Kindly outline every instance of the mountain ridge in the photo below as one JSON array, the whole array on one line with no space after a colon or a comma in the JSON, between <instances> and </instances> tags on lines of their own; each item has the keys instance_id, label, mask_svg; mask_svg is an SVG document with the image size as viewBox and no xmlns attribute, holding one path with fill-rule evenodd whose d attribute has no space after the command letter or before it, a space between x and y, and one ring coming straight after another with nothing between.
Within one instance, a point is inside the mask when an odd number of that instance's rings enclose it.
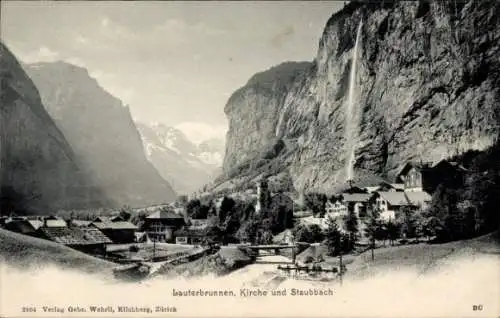
<instances>
[{"instance_id":1,"label":"mountain ridge","mask_svg":"<svg viewBox=\"0 0 500 318\"><path fill-rule=\"evenodd\" d=\"M81 165L94 183L104 188L115 207L126 205L137 207L154 204L160 204L174 200L176 195L169 183L163 179L150 162L145 158L141 137L133 120L129 108L98 84L97 79L90 77L88 69L65 62L59 61L54 63L46 62L26 64L25 68L40 92L43 103L47 111L64 134L74 150ZM73 115L78 112L78 116Z\"/></svg>"},{"instance_id":2,"label":"mountain ridge","mask_svg":"<svg viewBox=\"0 0 500 318\"><path fill-rule=\"evenodd\" d=\"M2 82L0 116L1 139L0 144L1 163L0 167L1 185L1 214L18 213L22 214L31 213L35 214L46 213L50 210L89 207L96 207L110 203L100 187L93 185L86 177L76 159L75 153L61 131L46 111L43 104L38 90L16 58L4 44L0 41L0 77Z\"/></svg>"},{"instance_id":3,"label":"mountain ridge","mask_svg":"<svg viewBox=\"0 0 500 318\"><path fill-rule=\"evenodd\" d=\"M164 179L169 180L174 188L178 193L191 194L199 190L213 179L215 173L218 173L222 163L223 142L216 138L212 138L202 141L198 144L191 140L179 129L158 123L148 124L137 121L137 126L139 130L148 160L155 166Z\"/></svg>"}]
</instances>

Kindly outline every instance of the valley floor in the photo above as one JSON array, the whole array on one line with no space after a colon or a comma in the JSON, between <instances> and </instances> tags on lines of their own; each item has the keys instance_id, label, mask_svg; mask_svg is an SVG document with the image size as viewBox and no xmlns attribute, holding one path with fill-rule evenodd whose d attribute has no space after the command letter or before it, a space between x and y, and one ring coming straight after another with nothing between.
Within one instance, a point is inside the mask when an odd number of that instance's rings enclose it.
<instances>
[{"instance_id":1,"label":"valley floor","mask_svg":"<svg viewBox=\"0 0 500 318\"><path fill-rule=\"evenodd\" d=\"M383 316L392 317L469 316L486 317L497 316L500 312L498 301L500 294L499 283L500 245L497 237L493 234L470 240L440 244L421 244L375 249L375 260L371 261L371 252L367 251L349 260L343 281L317 282L288 278L278 273L277 263L291 261L283 255L262 255L253 263L221 277L210 275L188 279L180 276L167 278L162 276L157 276L139 283L126 283L96 275L111 269L114 264L77 252L54 243L0 230L1 242L1 300L4 305L0 314L7 316L22 316L20 309L27 300L36 305L74 305L77 298L79 305L127 305L138 306L173 305L179 308L179 316L206 316L207 312L217 316L249 315L256 316L272 313L276 316ZM215 297L172 297L172 289L232 290L235 298ZM273 289L285 291L289 296L243 297L239 293L242 288L257 289ZM290 296L292 290L332 290L335 296L304 296L298 297ZM472 305L483 305L481 312L472 312ZM327 263L333 264L334 259L327 259Z\"/></svg>"}]
</instances>

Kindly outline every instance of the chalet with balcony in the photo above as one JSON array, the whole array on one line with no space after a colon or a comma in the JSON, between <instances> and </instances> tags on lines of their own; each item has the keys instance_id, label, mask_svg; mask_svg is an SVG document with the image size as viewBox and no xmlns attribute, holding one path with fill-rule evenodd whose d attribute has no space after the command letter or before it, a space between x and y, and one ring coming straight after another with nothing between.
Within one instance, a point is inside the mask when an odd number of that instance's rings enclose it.
<instances>
[{"instance_id":1,"label":"chalet with balcony","mask_svg":"<svg viewBox=\"0 0 500 318\"><path fill-rule=\"evenodd\" d=\"M359 217L364 217L366 216L370 198L372 196L368 193L343 193L341 200L342 204L347 208L347 211L352 211Z\"/></svg>"},{"instance_id":2,"label":"chalet with balcony","mask_svg":"<svg viewBox=\"0 0 500 318\"><path fill-rule=\"evenodd\" d=\"M431 166L431 163L424 163L408 162L400 171L397 175L396 182L404 184L404 191L425 191L429 193L435 182Z\"/></svg>"},{"instance_id":3,"label":"chalet with balcony","mask_svg":"<svg viewBox=\"0 0 500 318\"><path fill-rule=\"evenodd\" d=\"M163 209L153 213L146 217L144 221L143 230L147 232L148 237L152 240L159 242L174 242L174 237L173 232L178 229L186 225L185 218L184 216L168 210Z\"/></svg>"}]
</instances>

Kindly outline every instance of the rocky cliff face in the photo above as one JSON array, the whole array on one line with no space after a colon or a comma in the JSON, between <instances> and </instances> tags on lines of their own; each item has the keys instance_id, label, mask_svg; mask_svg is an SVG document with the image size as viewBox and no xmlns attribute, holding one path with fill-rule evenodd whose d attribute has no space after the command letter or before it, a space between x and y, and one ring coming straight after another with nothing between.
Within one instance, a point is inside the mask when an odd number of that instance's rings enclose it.
<instances>
[{"instance_id":1,"label":"rocky cliff face","mask_svg":"<svg viewBox=\"0 0 500 318\"><path fill-rule=\"evenodd\" d=\"M285 92L255 92L248 84L232 96L225 107L230 123L224 168L226 175L218 181L230 179L247 180L246 176L256 177L250 168L263 157L249 159L249 154L256 153L278 141L286 146L276 157L257 165L261 174L287 173L290 177L296 190L313 189L328 191L345 182L345 166L348 153L344 138L345 116L350 68L357 28L362 20L354 106L357 111L359 136L356 140L354 181L361 183L380 177L391 179L407 160L435 161L469 149L482 149L492 144L498 137L500 129L499 21L500 7L495 2L421 1L422 2L376 3L352 2L331 17L325 28L313 66L286 85Z\"/></svg>"},{"instance_id":2,"label":"rocky cliff face","mask_svg":"<svg viewBox=\"0 0 500 318\"><path fill-rule=\"evenodd\" d=\"M45 110L36 87L13 55L4 45L0 42L0 78L1 82L0 97L0 180L1 214L18 213L50 213L56 210L99 206L109 204L98 186L92 186L80 169L72 149L66 139Z\"/></svg>"},{"instance_id":3,"label":"rocky cliff face","mask_svg":"<svg viewBox=\"0 0 500 318\"><path fill-rule=\"evenodd\" d=\"M187 194L191 194L199 190L207 183L215 178L215 173L219 174L222 161L223 143L215 139L205 141L198 145L192 142L178 129L160 124L153 124L149 125L141 123L137 123L147 157L156 168L164 179L169 181L177 193Z\"/></svg>"},{"instance_id":4,"label":"rocky cliff face","mask_svg":"<svg viewBox=\"0 0 500 318\"><path fill-rule=\"evenodd\" d=\"M255 150L259 150L267 145L274 138L280 110L290 86L297 77L311 67L311 62L287 62L260 73L254 75L245 86L236 91L230 98L225 107L225 112L229 118L229 128L226 139L226 151L223 166L226 173L244 160L252 157Z\"/></svg>"},{"instance_id":5,"label":"rocky cliff face","mask_svg":"<svg viewBox=\"0 0 500 318\"><path fill-rule=\"evenodd\" d=\"M85 171L94 183L101 185L113 201L115 206L129 205L133 207L138 207L168 202L174 199L176 195L169 183L165 181L146 158L139 133L133 121L128 108L98 85L97 81L90 77L86 69L62 62L53 63L39 63L26 66L27 71L40 92L43 103L50 115L66 137Z\"/></svg>"}]
</instances>

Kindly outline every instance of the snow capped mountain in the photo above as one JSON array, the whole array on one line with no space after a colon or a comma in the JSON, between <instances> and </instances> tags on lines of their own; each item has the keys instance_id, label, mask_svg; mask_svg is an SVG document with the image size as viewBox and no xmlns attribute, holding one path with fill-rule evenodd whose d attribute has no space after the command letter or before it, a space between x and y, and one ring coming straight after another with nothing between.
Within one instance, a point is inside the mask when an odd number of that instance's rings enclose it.
<instances>
[{"instance_id":1,"label":"snow capped mountain","mask_svg":"<svg viewBox=\"0 0 500 318\"><path fill-rule=\"evenodd\" d=\"M216 174L218 174L222 165L224 152L224 141L219 138L212 138L196 143L191 140L179 129L158 123L147 124L141 123L137 123L143 144L146 156L156 168L162 176L171 183L175 190L179 193L189 194L198 190L204 185L212 180Z\"/></svg>"}]
</instances>

